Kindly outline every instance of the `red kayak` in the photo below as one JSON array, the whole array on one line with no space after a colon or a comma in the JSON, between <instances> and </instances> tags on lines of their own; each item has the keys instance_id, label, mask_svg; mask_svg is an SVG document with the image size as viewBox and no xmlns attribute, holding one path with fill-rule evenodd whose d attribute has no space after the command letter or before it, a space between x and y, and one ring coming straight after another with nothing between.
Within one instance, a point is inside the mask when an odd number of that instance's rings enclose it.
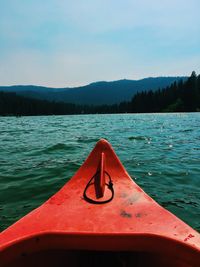
<instances>
[{"instance_id":1,"label":"red kayak","mask_svg":"<svg viewBox=\"0 0 200 267\"><path fill-rule=\"evenodd\" d=\"M100 140L84 163L73 177L54 195L42 205L18 221L0 234L0 267L49 266L110 266L132 266L193 267L200 267L200 234L168 211L161 207L140 188L130 177L108 142L104 140Z\"/></svg>"}]
</instances>

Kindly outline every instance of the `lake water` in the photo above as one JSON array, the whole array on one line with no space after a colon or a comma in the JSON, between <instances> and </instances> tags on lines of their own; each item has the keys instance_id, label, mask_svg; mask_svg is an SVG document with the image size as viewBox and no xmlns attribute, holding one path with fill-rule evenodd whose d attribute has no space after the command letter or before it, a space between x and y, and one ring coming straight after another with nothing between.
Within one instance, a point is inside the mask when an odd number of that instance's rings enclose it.
<instances>
[{"instance_id":1,"label":"lake water","mask_svg":"<svg viewBox=\"0 0 200 267\"><path fill-rule=\"evenodd\" d=\"M102 115L56 116L20 117L0 117L0 231L4 229L49 198L54 193L76 172L96 143L101 138L106 138L112 145L127 170L134 180L151 196L159 203L175 214L200 232L200 113L182 113L180 114L136 114Z\"/></svg>"}]
</instances>

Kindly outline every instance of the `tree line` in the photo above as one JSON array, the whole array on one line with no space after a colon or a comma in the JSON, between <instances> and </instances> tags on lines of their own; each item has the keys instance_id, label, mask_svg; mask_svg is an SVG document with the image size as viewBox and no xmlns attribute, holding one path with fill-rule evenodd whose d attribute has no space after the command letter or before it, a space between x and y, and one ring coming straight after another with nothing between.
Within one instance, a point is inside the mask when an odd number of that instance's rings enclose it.
<instances>
[{"instance_id":1,"label":"tree line","mask_svg":"<svg viewBox=\"0 0 200 267\"><path fill-rule=\"evenodd\" d=\"M153 91L143 92L135 95L131 101L131 112L191 112L200 111L200 75L197 76L195 72L193 71L190 77L184 82L181 79L179 82L175 82L169 86L161 90L161 89L154 92Z\"/></svg>"},{"instance_id":2,"label":"tree line","mask_svg":"<svg viewBox=\"0 0 200 267\"><path fill-rule=\"evenodd\" d=\"M0 92L0 116L9 116L14 115L14 116L37 115L59 115L82 114L88 114L131 113L140 113L163 112L191 112L200 111L200 75L197 76L195 72L193 71L190 77L185 81L174 82L174 83L167 87L156 91L145 91L138 93L128 102L121 102L120 104L95 106L91 105L78 105L70 103L58 102L52 102L44 100L39 100L25 97L12 93Z\"/></svg>"}]
</instances>

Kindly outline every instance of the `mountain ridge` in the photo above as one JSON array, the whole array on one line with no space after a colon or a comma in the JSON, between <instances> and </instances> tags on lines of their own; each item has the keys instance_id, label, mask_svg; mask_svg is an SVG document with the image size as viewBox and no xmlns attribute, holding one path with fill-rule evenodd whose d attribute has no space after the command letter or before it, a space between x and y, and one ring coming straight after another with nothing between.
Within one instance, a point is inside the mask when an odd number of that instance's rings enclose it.
<instances>
[{"instance_id":1,"label":"mountain ridge","mask_svg":"<svg viewBox=\"0 0 200 267\"><path fill-rule=\"evenodd\" d=\"M20 95L33 98L44 100L59 102L61 101L66 103L98 105L107 104L115 104L119 103L123 101L130 101L133 96L138 92L151 90L154 91L160 88L162 89L167 86L170 86L173 82L187 79L187 76L162 76L160 77L151 77L145 78L138 80L134 80L124 79L113 81L100 81L89 83L91 84L75 87L64 87L60 88L40 86L36 85L22 85L0 86L0 91L7 92L14 92Z\"/></svg>"}]
</instances>

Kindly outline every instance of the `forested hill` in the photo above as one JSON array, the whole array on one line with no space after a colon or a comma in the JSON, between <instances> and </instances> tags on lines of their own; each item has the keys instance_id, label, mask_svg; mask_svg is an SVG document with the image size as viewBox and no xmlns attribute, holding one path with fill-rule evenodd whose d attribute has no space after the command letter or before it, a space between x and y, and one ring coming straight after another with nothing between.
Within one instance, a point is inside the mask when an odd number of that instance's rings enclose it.
<instances>
[{"instance_id":1,"label":"forested hill","mask_svg":"<svg viewBox=\"0 0 200 267\"><path fill-rule=\"evenodd\" d=\"M186 81L180 80L171 84L171 85L159 90L155 91L141 92L134 95L131 101L123 102L113 105L102 105L98 106L69 104L62 102L59 103L33 99L20 96L15 93L10 93L0 92L0 115L14 115L18 116L25 115L46 115L85 114L108 113L139 113L162 112L191 112L200 111L200 75L197 76L195 72L192 72L192 74Z\"/></svg>"},{"instance_id":2,"label":"forested hill","mask_svg":"<svg viewBox=\"0 0 200 267\"><path fill-rule=\"evenodd\" d=\"M195 72L193 71L190 77L185 81L180 80L179 82L175 82L169 86L161 90L138 93L132 99L131 103L129 103L129 107L132 113L133 112L171 112L175 111L180 112L184 111L187 112L191 112L200 111L200 75L197 76Z\"/></svg>"},{"instance_id":3,"label":"forested hill","mask_svg":"<svg viewBox=\"0 0 200 267\"><path fill-rule=\"evenodd\" d=\"M44 100L59 102L71 103L85 105L85 104L89 105L118 104L123 101L130 101L133 96L138 92L151 90L155 91L159 88L164 88L172 83L181 79L181 77L159 77L155 78L147 78L139 80L121 80L110 82L96 82L85 86L73 88L50 88L38 86L0 86L0 91L9 92L14 92L20 95L33 98ZM186 77L182 77L182 79L186 79Z\"/></svg>"}]
</instances>

